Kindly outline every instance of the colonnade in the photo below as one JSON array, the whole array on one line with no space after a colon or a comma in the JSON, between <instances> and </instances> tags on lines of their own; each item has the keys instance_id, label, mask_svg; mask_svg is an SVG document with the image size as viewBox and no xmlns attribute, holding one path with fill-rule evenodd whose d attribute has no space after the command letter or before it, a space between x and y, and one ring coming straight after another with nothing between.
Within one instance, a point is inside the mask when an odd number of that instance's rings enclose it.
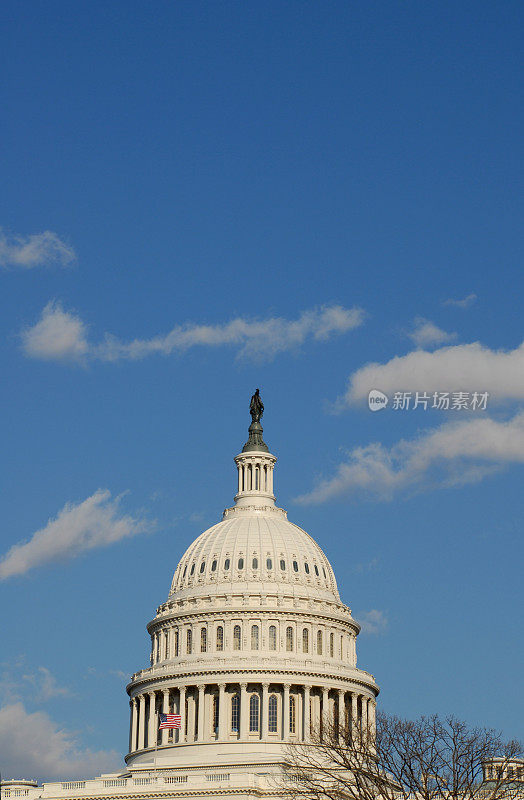
<instances>
[{"instance_id":1,"label":"colonnade","mask_svg":"<svg viewBox=\"0 0 524 800\"><path fill-rule=\"evenodd\" d=\"M238 474L238 494L245 492L263 492L273 494L273 465L263 461L248 461L240 460L237 464Z\"/></svg>"},{"instance_id":2,"label":"colonnade","mask_svg":"<svg viewBox=\"0 0 524 800\"><path fill-rule=\"evenodd\" d=\"M284 741L290 739L304 741L321 725L323 719L335 719L341 727L351 724L351 730L369 730L373 736L375 729L375 699L367 694L336 687L282 683L223 682L212 684L189 684L161 690L153 690L134 696L130 702L131 711L129 752L170 744L241 740ZM158 712L180 714L180 728L176 730L158 729Z\"/></svg>"}]
</instances>

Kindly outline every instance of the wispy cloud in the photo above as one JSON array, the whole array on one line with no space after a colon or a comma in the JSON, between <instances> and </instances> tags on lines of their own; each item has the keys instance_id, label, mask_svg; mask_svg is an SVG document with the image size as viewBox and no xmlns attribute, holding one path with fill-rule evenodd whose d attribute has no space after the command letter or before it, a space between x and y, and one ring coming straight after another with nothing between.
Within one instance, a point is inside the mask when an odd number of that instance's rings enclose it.
<instances>
[{"instance_id":1,"label":"wispy cloud","mask_svg":"<svg viewBox=\"0 0 524 800\"><path fill-rule=\"evenodd\" d=\"M85 500L77 504L68 503L45 527L34 533L29 542L14 544L0 561L0 580L27 573L32 569L49 563L76 557L87 550L110 545L122 539L151 529L152 524L143 519L124 514L120 510L121 496L111 499L111 493L107 490L99 490Z\"/></svg>"},{"instance_id":2,"label":"wispy cloud","mask_svg":"<svg viewBox=\"0 0 524 800\"><path fill-rule=\"evenodd\" d=\"M336 497L349 496L359 493L386 500L403 491L438 486L455 486L479 481L508 464L524 464L524 414L523 410L507 421L501 422L485 417L445 423L437 428L423 432L419 437L411 440L401 440L388 449L378 442L355 448L349 452L345 461L339 465L334 475L320 480L311 491L297 498L297 502L305 504L319 504Z\"/></svg>"},{"instance_id":3,"label":"wispy cloud","mask_svg":"<svg viewBox=\"0 0 524 800\"><path fill-rule=\"evenodd\" d=\"M360 624L363 634L377 635L383 633L386 629L388 625L388 619L386 613L378 609L372 609L368 611L355 614L355 617Z\"/></svg>"},{"instance_id":4,"label":"wispy cloud","mask_svg":"<svg viewBox=\"0 0 524 800\"><path fill-rule=\"evenodd\" d=\"M36 672L28 672L22 676L23 680L32 686L34 691L34 697L36 701L45 703L52 699L60 697L70 697L74 694L69 688L60 686L55 677L47 667L39 666Z\"/></svg>"},{"instance_id":5,"label":"wispy cloud","mask_svg":"<svg viewBox=\"0 0 524 800\"><path fill-rule=\"evenodd\" d=\"M477 295L475 293L471 293L465 297L461 299L456 299L450 298L444 301L443 305L451 306L459 308L464 309L470 306L475 303L477 299Z\"/></svg>"},{"instance_id":6,"label":"wispy cloud","mask_svg":"<svg viewBox=\"0 0 524 800\"><path fill-rule=\"evenodd\" d=\"M139 360L155 354L168 356L175 352L183 352L198 346L213 347L228 346L236 348L238 357L269 361L281 352L297 349L308 340L325 341L335 335L343 334L363 324L365 314L361 308L345 308L341 306L327 306L305 311L295 320L273 317L260 320L239 317L225 323L212 325L190 323L175 326L170 332L152 338L123 341L107 333L99 343L89 342L87 327L76 313L64 310L58 302L51 302L43 310L41 317L34 326L26 328L21 334L23 350L30 357L51 360L71 360L76 361L97 360L109 362L121 360Z\"/></svg>"},{"instance_id":7,"label":"wispy cloud","mask_svg":"<svg viewBox=\"0 0 524 800\"><path fill-rule=\"evenodd\" d=\"M28 712L21 701L0 707L0 751L2 755L2 777L27 775L43 780L83 778L123 768L120 757L116 751L94 751L82 746L76 732L68 730L58 724L44 711Z\"/></svg>"},{"instance_id":8,"label":"wispy cloud","mask_svg":"<svg viewBox=\"0 0 524 800\"><path fill-rule=\"evenodd\" d=\"M409 338L413 341L416 346L421 348L439 345L453 341L457 337L456 333L448 333L440 328L431 321L421 317L417 317L415 321L414 329L408 334Z\"/></svg>"},{"instance_id":9,"label":"wispy cloud","mask_svg":"<svg viewBox=\"0 0 524 800\"><path fill-rule=\"evenodd\" d=\"M57 264L62 267L67 267L77 258L74 249L60 238L56 233L47 230L41 233L26 236L14 235L8 235L0 228L0 266L6 268L30 269L41 266L48 266L52 264Z\"/></svg>"},{"instance_id":10,"label":"wispy cloud","mask_svg":"<svg viewBox=\"0 0 524 800\"><path fill-rule=\"evenodd\" d=\"M396 391L423 391L427 392L442 391L488 391L490 395L490 404L495 401L524 399L524 342L513 350L493 350L477 343L443 347L433 351L415 350L403 356L397 356L384 363L370 363L357 370L350 376L345 393L336 403L337 410L367 400L370 389L378 389L390 395Z\"/></svg>"},{"instance_id":11,"label":"wispy cloud","mask_svg":"<svg viewBox=\"0 0 524 800\"><path fill-rule=\"evenodd\" d=\"M64 311L59 303L50 302L43 310L39 321L33 326L23 331L21 335L24 350L28 356L46 360L68 360L79 361L88 354L87 328L79 317L73 313Z\"/></svg>"}]
</instances>

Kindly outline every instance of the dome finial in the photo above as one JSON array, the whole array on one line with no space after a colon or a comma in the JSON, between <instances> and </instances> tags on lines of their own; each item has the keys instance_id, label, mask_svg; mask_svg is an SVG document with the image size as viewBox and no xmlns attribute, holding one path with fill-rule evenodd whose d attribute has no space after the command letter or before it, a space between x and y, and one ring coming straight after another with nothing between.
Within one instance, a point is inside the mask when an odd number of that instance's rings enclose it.
<instances>
[{"instance_id":1,"label":"dome finial","mask_svg":"<svg viewBox=\"0 0 524 800\"><path fill-rule=\"evenodd\" d=\"M264 411L264 405L260 396L258 387L250 399L250 412L252 420L249 430L249 436L248 440L244 446L242 452L253 451L262 451L269 452L267 445L263 442L263 429L260 423L260 419Z\"/></svg>"}]
</instances>

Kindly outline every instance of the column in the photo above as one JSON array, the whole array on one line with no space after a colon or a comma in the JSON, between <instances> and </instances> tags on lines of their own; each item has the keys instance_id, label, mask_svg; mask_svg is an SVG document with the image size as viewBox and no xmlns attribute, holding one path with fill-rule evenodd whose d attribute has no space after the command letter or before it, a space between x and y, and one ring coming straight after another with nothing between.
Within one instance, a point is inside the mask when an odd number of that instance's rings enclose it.
<instances>
[{"instance_id":1,"label":"column","mask_svg":"<svg viewBox=\"0 0 524 800\"><path fill-rule=\"evenodd\" d=\"M374 700L370 700L368 708L368 719L370 731L370 735L374 741L376 734L376 706Z\"/></svg>"},{"instance_id":2,"label":"column","mask_svg":"<svg viewBox=\"0 0 524 800\"><path fill-rule=\"evenodd\" d=\"M287 740L289 736L289 710L290 706L289 701L290 684L284 684L283 689L284 689L283 698L283 716L282 735L284 740Z\"/></svg>"},{"instance_id":3,"label":"column","mask_svg":"<svg viewBox=\"0 0 524 800\"><path fill-rule=\"evenodd\" d=\"M329 724L328 721L329 697L329 688L323 686L322 693L322 702L321 721L322 719L321 726Z\"/></svg>"},{"instance_id":4,"label":"column","mask_svg":"<svg viewBox=\"0 0 524 800\"><path fill-rule=\"evenodd\" d=\"M367 708L368 698L363 695L361 697L361 709L362 729L364 740L368 733L368 729L367 727L368 723L367 716Z\"/></svg>"},{"instance_id":5,"label":"column","mask_svg":"<svg viewBox=\"0 0 524 800\"><path fill-rule=\"evenodd\" d=\"M339 736L344 731L345 727L345 709L344 694L344 690L338 689L338 714Z\"/></svg>"},{"instance_id":6,"label":"column","mask_svg":"<svg viewBox=\"0 0 524 800\"><path fill-rule=\"evenodd\" d=\"M181 719L181 727L178 732L178 743L185 742L185 723L186 689L185 685L179 688L179 712Z\"/></svg>"},{"instance_id":7,"label":"column","mask_svg":"<svg viewBox=\"0 0 524 800\"><path fill-rule=\"evenodd\" d=\"M204 740L204 721L205 717L204 713L205 709L204 703L205 699L204 695L205 691L205 685L198 685L198 712L197 735L197 741L200 742Z\"/></svg>"},{"instance_id":8,"label":"column","mask_svg":"<svg viewBox=\"0 0 524 800\"><path fill-rule=\"evenodd\" d=\"M226 685L222 682L219 686L219 701L218 716L219 720L218 725L218 741L224 741L226 737L227 714L226 701L226 693L225 695Z\"/></svg>"},{"instance_id":9,"label":"column","mask_svg":"<svg viewBox=\"0 0 524 800\"><path fill-rule=\"evenodd\" d=\"M163 692L162 710L165 714L169 713L169 689L164 689ZM169 729L165 728L161 730L161 745L167 745L168 743ZM158 730L158 724L157 726L157 732Z\"/></svg>"},{"instance_id":10,"label":"column","mask_svg":"<svg viewBox=\"0 0 524 800\"><path fill-rule=\"evenodd\" d=\"M310 686L304 686L303 689L303 740L308 741L310 737Z\"/></svg>"},{"instance_id":11,"label":"column","mask_svg":"<svg viewBox=\"0 0 524 800\"><path fill-rule=\"evenodd\" d=\"M145 695L139 695L139 710L138 733L138 749L143 749L145 746Z\"/></svg>"},{"instance_id":12,"label":"column","mask_svg":"<svg viewBox=\"0 0 524 800\"><path fill-rule=\"evenodd\" d=\"M268 697L269 683L262 683L262 700L260 712L261 712L262 736L262 741L267 741L268 735Z\"/></svg>"},{"instance_id":13,"label":"column","mask_svg":"<svg viewBox=\"0 0 524 800\"><path fill-rule=\"evenodd\" d=\"M240 739L244 741L247 737L248 707L247 688L247 683L241 683L240 686Z\"/></svg>"},{"instance_id":14,"label":"column","mask_svg":"<svg viewBox=\"0 0 524 800\"><path fill-rule=\"evenodd\" d=\"M351 730L353 742L354 741L358 742L359 739L358 734L358 696L354 691L351 694Z\"/></svg>"},{"instance_id":15,"label":"column","mask_svg":"<svg viewBox=\"0 0 524 800\"><path fill-rule=\"evenodd\" d=\"M155 696L155 692L149 692L149 714L148 737L148 747L151 748L156 745L156 740L157 728L156 719Z\"/></svg>"},{"instance_id":16,"label":"column","mask_svg":"<svg viewBox=\"0 0 524 800\"><path fill-rule=\"evenodd\" d=\"M137 704L136 699L134 696L130 702L131 710L130 740L129 752L132 752L137 749Z\"/></svg>"}]
</instances>

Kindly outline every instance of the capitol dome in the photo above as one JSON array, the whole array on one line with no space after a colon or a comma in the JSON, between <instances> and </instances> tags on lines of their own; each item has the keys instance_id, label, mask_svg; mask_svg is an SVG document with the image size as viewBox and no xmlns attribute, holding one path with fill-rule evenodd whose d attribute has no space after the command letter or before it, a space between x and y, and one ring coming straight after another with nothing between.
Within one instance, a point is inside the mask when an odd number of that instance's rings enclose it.
<instances>
[{"instance_id":1,"label":"capitol dome","mask_svg":"<svg viewBox=\"0 0 524 800\"><path fill-rule=\"evenodd\" d=\"M169 597L196 597L204 591L218 592L227 587L229 591L289 594L327 600L340 600L333 570L321 548L303 529L287 520L284 512L276 508L274 513L260 513L254 509L247 513L231 514L229 508L225 513L225 519L200 535L187 550L175 571Z\"/></svg>"},{"instance_id":2,"label":"capitol dome","mask_svg":"<svg viewBox=\"0 0 524 800\"><path fill-rule=\"evenodd\" d=\"M290 741L307 741L326 714L360 727L374 725L377 688L373 675L357 667L356 639L361 629L340 597L333 569L322 549L308 533L287 519L287 513L276 505L274 491L274 470L277 459L265 445L260 418L264 409L257 391L252 399L249 439L236 457L237 481L234 504L223 511L222 520L201 534L188 548L176 567L166 600L159 607L147 627L151 640L150 665L134 674L127 688L130 699L129 752L125 759L132 775L162 774L166 781L186 782L193 772L195 790L203 769L206 781L236 781L236 785L253 786L254 775L266 776L280 771ZM175 727L159 730L159 714L172 714Z\"/></svg>"}]
</instances>

